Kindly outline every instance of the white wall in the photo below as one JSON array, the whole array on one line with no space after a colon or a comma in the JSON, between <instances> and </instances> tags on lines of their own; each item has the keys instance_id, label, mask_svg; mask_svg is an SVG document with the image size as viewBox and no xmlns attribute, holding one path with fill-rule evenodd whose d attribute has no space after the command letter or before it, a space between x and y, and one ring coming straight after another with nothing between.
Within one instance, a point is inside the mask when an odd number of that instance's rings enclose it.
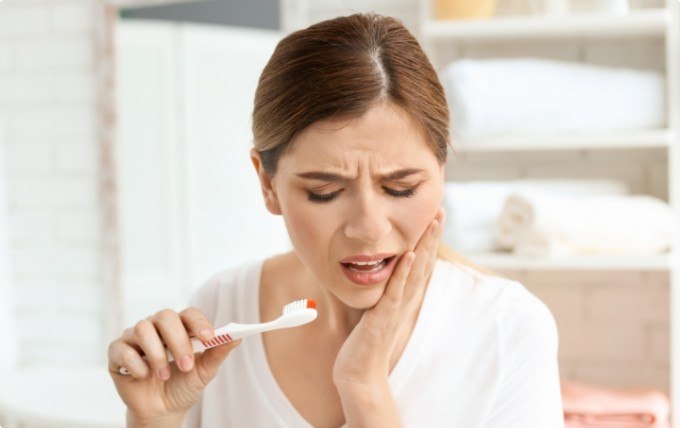
<instances>
[{"instance_id":1,"label":"white wall","mask_svg":"<svg viewBox=\"0 0 680 428\"><path fill-rule=\"evenodd\" d=\"M0 343L4 344L0 355L0 373L7 370L17 365L19 356L19 341L15 323L14 288L11 281L9 248L10 244L8 230L8 216L5 177L6 163L2 144L3 138L3 129L0 125Z\"/></svg>"},{"instance_id":2,"label":"white wall","mask_svg":"<svg viewBox=\"0 0 680 428\"><path fill-rule=\"evenodd\" d=\"M23 363L62 362L71 364L104 361L106 347L103 341L103 326L100 315L104 309L102 294L104 281L100 269L101 245L99 191L97 95L96 26L99 21L96 1L78 0L5 0L0 3L0 120L5 126L5 138L2 142L6 157L10 247L18 329Z\"/></svg>"}]
</instances>

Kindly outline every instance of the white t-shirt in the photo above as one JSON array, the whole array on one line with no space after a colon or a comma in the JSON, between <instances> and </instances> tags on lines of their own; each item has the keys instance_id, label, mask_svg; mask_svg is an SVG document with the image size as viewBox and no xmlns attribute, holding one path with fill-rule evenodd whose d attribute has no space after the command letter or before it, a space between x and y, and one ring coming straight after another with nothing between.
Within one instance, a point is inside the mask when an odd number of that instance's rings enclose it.
<instances>
[{"instance_id":1,"label":"white t-shirt","mask_svg":"<svg viewBox=\"0 0 680 428\"><path fill-rule=\"evenodd\" d=\"M469 268L438 259L410 340L389 377L390 386L405 427L507 428L556 428L564 425L557 356L558 338L556 323L549 309L519 282L482 274ZM311 427L295 409L279 387L269 368L260 334L246 338L227 358L197 404L190 410L185 421L185 427ZM218 327L230 322L255 323L260 321L258 297L261 271L264 259L247 263L214 276L194 294L191 304L201 309Z\"/></svg>"}]
</instances>

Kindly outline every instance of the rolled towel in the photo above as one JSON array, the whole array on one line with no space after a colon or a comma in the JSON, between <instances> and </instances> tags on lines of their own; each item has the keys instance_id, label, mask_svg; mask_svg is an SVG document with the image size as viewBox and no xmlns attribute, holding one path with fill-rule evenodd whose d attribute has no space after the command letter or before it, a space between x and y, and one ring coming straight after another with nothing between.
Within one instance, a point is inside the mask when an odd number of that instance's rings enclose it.
<instances>
[{"instance_id":1,"label":"rolled towel","mask_svg":"<svg viewBox=\"0 0 680 428\"><path fill-rule=\"evenodd\" d=\"M496 224L498 242L502 248L511 249L517 254L537 255L588 254L592 253L607 254L645 254L665 252L671 247L678 226L673 211L667 203L651 196L637 195L568 196L535 190L515 193L508 197Z\"/></svg>"},{"instance_id":2,"label":"rolled towel","mask_svg":"<svg viewBox=\"0 0 680 428\"><path fill-rule=\"evenodd\" d=\"M569 380L561 379L561 385L565 422L565 428L670 428L669 420L670 406L668 398L662 391L651 389L618 389L595 386Z\"/></svg>"},{"instance_id":3,"label":"rolled towel","mask_svg":"<svg viewBox=\"0 0 680 428\"><path fill-rule=\"evenodd\" d=\"M529 58L512 59L460 60L448 64L442 72L442 80L451 109L452 132L462 138L471 139L503 133L537 133L605 131L663 127L665 123L665 80L660 72L609 67L570 62Z\"/></svg>"},{"instance_id":4,"label":"rolled towel","mask_svg":"<svg viewBox=\"0 0 680 428\"><path fill-rule=\"evenodd\" d=\"M540 189L567 195L581 195L585 194L598 195L620 195L627 194L629 190L626 184L620 181L599 179L588 180L564 179L519 179L521 180L490 181L448 182L445 186L445 194L443 204L447 211L447 221L442 239L447 244L460 251L471 251L475 252L494 251L500 249L497 243L494 226L502 210L504 203L508 196L515 192L523 190Z\"/></svg>"}]
</instances>

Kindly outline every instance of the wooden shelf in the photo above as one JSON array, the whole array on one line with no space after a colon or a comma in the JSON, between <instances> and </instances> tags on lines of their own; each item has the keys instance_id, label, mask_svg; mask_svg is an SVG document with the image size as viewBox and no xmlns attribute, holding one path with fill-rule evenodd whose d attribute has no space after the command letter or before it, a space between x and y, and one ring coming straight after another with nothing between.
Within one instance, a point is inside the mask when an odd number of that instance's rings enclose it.
<instances>
[{"instance_id":1,"label":"wooden shelf","mask_svg":"<svg viewBox=\"0 0 680 428\"><path fill-rule=\"evenodd\" d=\"M650 130L624 131L610 132L532 135L509 135L484 138L454 140L453 144L457 151L470 153L475 152L510 151L568 150L658 148L669 148L673 141L673 132L667 129L654 129Z\"/></svg>"},{"instance_id":2,"label":"wooden shelf","mask_svg":"<svg viewBox=\"0 0 680 428\"><path fill-rule=\"evenodd\" d=\"M463 255L481 266L496 270L627 270L643 270L666 271L670 270L672 257L670 254L635 256L602 256L598 255L558 257L535 257L519 256L508 253L463 253Z\"/></svg>"},{"instance_id":3,"label":"wooden shelf","mask_svg":"<svg viewBox=\"0 0 680 428\"><path fill-rule=\"evenodd\" d=\"M511 39L540 37L544 38L553 37L558 38L593 37L618 37L663 36L671 19L666 9L647 9L634 11L624 15L615 15L600 13L581 13L557 17L545 16L518 16L500 17L482 20L428 20L423 24L421 36L430 39L465 39L469 40L480 39L506 40Z\"/></svg>"}]
</instances>

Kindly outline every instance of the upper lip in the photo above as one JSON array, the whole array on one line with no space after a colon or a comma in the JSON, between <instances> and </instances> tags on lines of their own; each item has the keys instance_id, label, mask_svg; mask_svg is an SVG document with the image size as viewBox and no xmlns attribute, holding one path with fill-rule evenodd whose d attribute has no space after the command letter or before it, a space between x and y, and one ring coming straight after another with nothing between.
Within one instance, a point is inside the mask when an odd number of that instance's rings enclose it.
<instances>
[{"instance_id":1,"label":"upper lip","mask_svg":"<svg viewBox=\"0 0 680 428\"><path fill-rule=\"evenodd\" d=\"M380 254L370 255L356 255L348 257L339 262L343 263L368 262L377 261L395 256L393 255L395 254L381 253Z\"/></svg>"}]
</instances>

